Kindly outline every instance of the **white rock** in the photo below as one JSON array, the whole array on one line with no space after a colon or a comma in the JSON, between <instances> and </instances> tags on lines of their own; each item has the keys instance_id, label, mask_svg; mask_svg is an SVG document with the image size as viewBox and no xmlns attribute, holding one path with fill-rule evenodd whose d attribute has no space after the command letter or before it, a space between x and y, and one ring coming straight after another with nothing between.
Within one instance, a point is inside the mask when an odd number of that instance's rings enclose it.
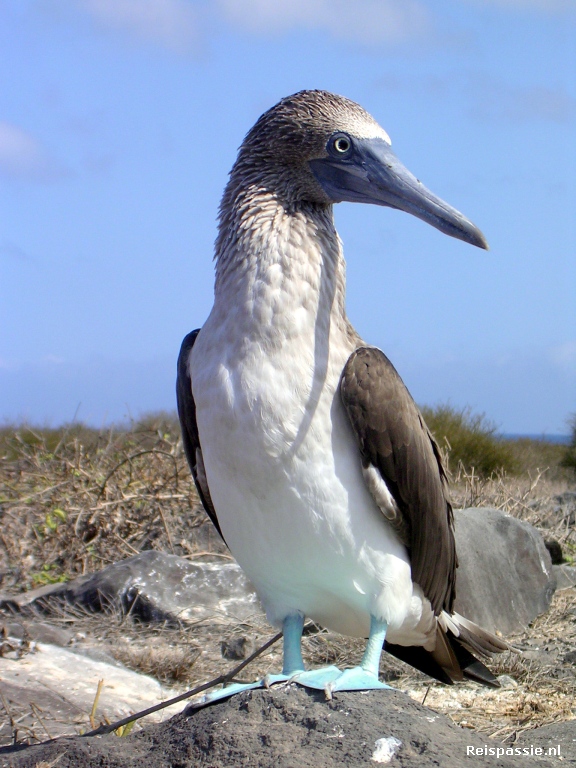
<instances>
[{"instance_id":1,"label":"white rock","mask_svg":"<svg viewBox=\"0 0 576 768\"><path fill-rule=\"evenodd\" d=\"M376 740L375 745L376 749L374 751L371 759L375 762L382 763L389 763L398 751L402 744L400 740L392 736L388 737L384 737Z\"/></svg>"}]
</instances>

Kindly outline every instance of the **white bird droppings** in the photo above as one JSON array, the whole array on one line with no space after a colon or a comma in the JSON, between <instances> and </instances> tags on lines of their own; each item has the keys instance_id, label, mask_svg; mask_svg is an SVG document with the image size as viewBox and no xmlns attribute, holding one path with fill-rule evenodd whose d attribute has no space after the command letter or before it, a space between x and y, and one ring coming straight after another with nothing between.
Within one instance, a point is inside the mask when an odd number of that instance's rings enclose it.
<instances>
[{"instance_id":1,"label":"white bird droppings","mask_svg":"<svg viewBox=\"0 0 576 768\"><path fill-rule=\"evenodd\" d=\"M372 761L380 763L390 763L402 744L400 740L392 736L388 737L384 737L376 740L375 745L376 748L372 756Z\"/></svg>"}]
</instances>

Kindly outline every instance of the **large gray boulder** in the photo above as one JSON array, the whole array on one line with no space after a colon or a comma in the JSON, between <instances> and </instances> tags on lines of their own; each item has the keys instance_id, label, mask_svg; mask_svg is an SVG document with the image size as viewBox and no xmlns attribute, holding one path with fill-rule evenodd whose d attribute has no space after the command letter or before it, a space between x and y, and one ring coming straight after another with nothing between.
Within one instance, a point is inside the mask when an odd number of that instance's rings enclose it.
<instances>
[{"instance_id":1,"label":"large gray boulder","mask_svg":"<svg viewBox=\"0 0 576 768\"><path fill-rule=\"evenodd\" d=\"M455 510L455 533L459 563L457 574L455 610L489 631L499 631L505 636L526 628L537 616L548 609L556 586L550 555L539 532L529 524L490 508Z\"/></svg>"},{"instance_id":2,"label":"large gray boulder","mask_svg":"<svg viewBox=\"0 0 576 768\"><path fill-rule=\"evenodd\" d=\"M11 607L17 610L32 604L49 611L53 601L65 600L93 611L115 609L145 621L184 621L211 620L214 624L241 621L262 610L253 588L240 568L234 561L218 558L205 562L191 562L187 559L154 550L149 550L108 566L93 574L83 576L64 584L49 585L24 594L0 600L0 607Z\"/></svg>"},{"instance_id":3,"label":"large gray boulder","mask_svg":"<svg viewBox=\"0 0 576 768\"><path fill-rule=\"evenodd\" d=\"M96 574L71 582L63 594L68 599L93 609L112 604L133 615L149 621L162 621L174 618L187 621L205 619L210 619L215 623L227 623L231 619L240 621L261 610L254 591L243 572L234 561L218 559L208 562L193 562L177 556L151 550L111 565Z\"/></svg>"},{"instance_id":4,"label":"large gray boulder","mask_svg":"<svg viewBox=\"0 0 576 768\"><path fill-rule=\"evenodd\" d=\"M209 619L215 623L227 623L231 620L241 621L262 610L254 590L244 573L234 561L219 558L206 562L193 562L177 556L151 550L114 564L80 582L76 580L70 584L65 596L88 607L98 607L100 603L112 602L128 612L145 620L160 621L174 618L186 621Z\"/></svg>"},{"instance_id":5,"label":"large gray boulder","mask_svg":"<svg viewBox=\"0 0 576 768\"><path fill-rule=\"evenodd\" d=\"M576 586L576 567L565 564L558 565L553 565L553 571L556 581L556 589L559 590L570 589Z\"/></svg>"}]
</instances>

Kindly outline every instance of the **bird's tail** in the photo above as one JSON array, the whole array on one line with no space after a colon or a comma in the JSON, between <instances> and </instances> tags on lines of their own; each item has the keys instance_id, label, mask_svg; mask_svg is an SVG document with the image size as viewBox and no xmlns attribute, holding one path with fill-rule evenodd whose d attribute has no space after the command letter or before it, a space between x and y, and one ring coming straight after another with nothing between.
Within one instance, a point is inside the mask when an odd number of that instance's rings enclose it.
<instances>
[{"instance_id":1,"label":"bird's tail","mask_svg":"<svg viewBox=\"0 0 576 768\"><path fill-rule=\"evenodd\" d=\"M490 687L496 688L500 687L497 678L475 654L488 661L494 654L515 649L503 640L456 613L450 615L443 611L437 618L436 629L436 640L433 650L428 650L423 647L397 645L386 642L385 650L428 675L446 684L452 684L466 678Z\"/></svg>"},{"instance_id":2,"label":"bird's tail","mask_svg":"<svg viewBox=\"0 0 576 768\"><path fill-rule=\"evenodd\" d=\"M437 646L449 645L457 667L452 666L446 670L447 674L452 677L456 673L456 679L467 678L491 687L499 687L498 680L483 662L476 655L488 661L495 654L514 649L505 641L457 613L449 614L443 611L438 618L437 626ZM441 637L445 639L438 642Z\"/></svg>"}]
</instances>

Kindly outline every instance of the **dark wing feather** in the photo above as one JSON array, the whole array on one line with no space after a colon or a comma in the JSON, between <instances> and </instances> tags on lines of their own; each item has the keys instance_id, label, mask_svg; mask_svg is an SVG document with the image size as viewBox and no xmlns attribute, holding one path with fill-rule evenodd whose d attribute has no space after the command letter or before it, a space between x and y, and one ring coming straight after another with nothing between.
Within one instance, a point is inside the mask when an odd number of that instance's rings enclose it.
<instances>
[{"instance_id":1,"label":"dark wing feather","mask_svg":"<svg viewBox=\"0 0 576 768\"><path fill-rule=\"evenodd\" d=\"M178 411L183 439L184 448L200 499L206 512L221 536L223 538L205 475L196 417L196 410L192 390L192 385L189 367L189 359L191 351L200 330L200 328L188 334L183 340L178 358L176 390Z\"/></svg>"},{"instance_id":2,"label":"dark wing feather","mask_svg":"<svg viewBox=\"0 0 576 768\"><path fill-rule=\"evenodd\" d=\"M362 346L351 355L343 371L340 389L342 398L360 448L365 468L372 465L379 473L393 497L400 512L401 520L394 525L409 548L413 580L421 586L437 615L444 609L451 614L455 593L455 571L457 564L453 531L452 508L448 498L446 477L438 448L412 398L392 364L379 349Z\"/></svg>"}]
</instances>

